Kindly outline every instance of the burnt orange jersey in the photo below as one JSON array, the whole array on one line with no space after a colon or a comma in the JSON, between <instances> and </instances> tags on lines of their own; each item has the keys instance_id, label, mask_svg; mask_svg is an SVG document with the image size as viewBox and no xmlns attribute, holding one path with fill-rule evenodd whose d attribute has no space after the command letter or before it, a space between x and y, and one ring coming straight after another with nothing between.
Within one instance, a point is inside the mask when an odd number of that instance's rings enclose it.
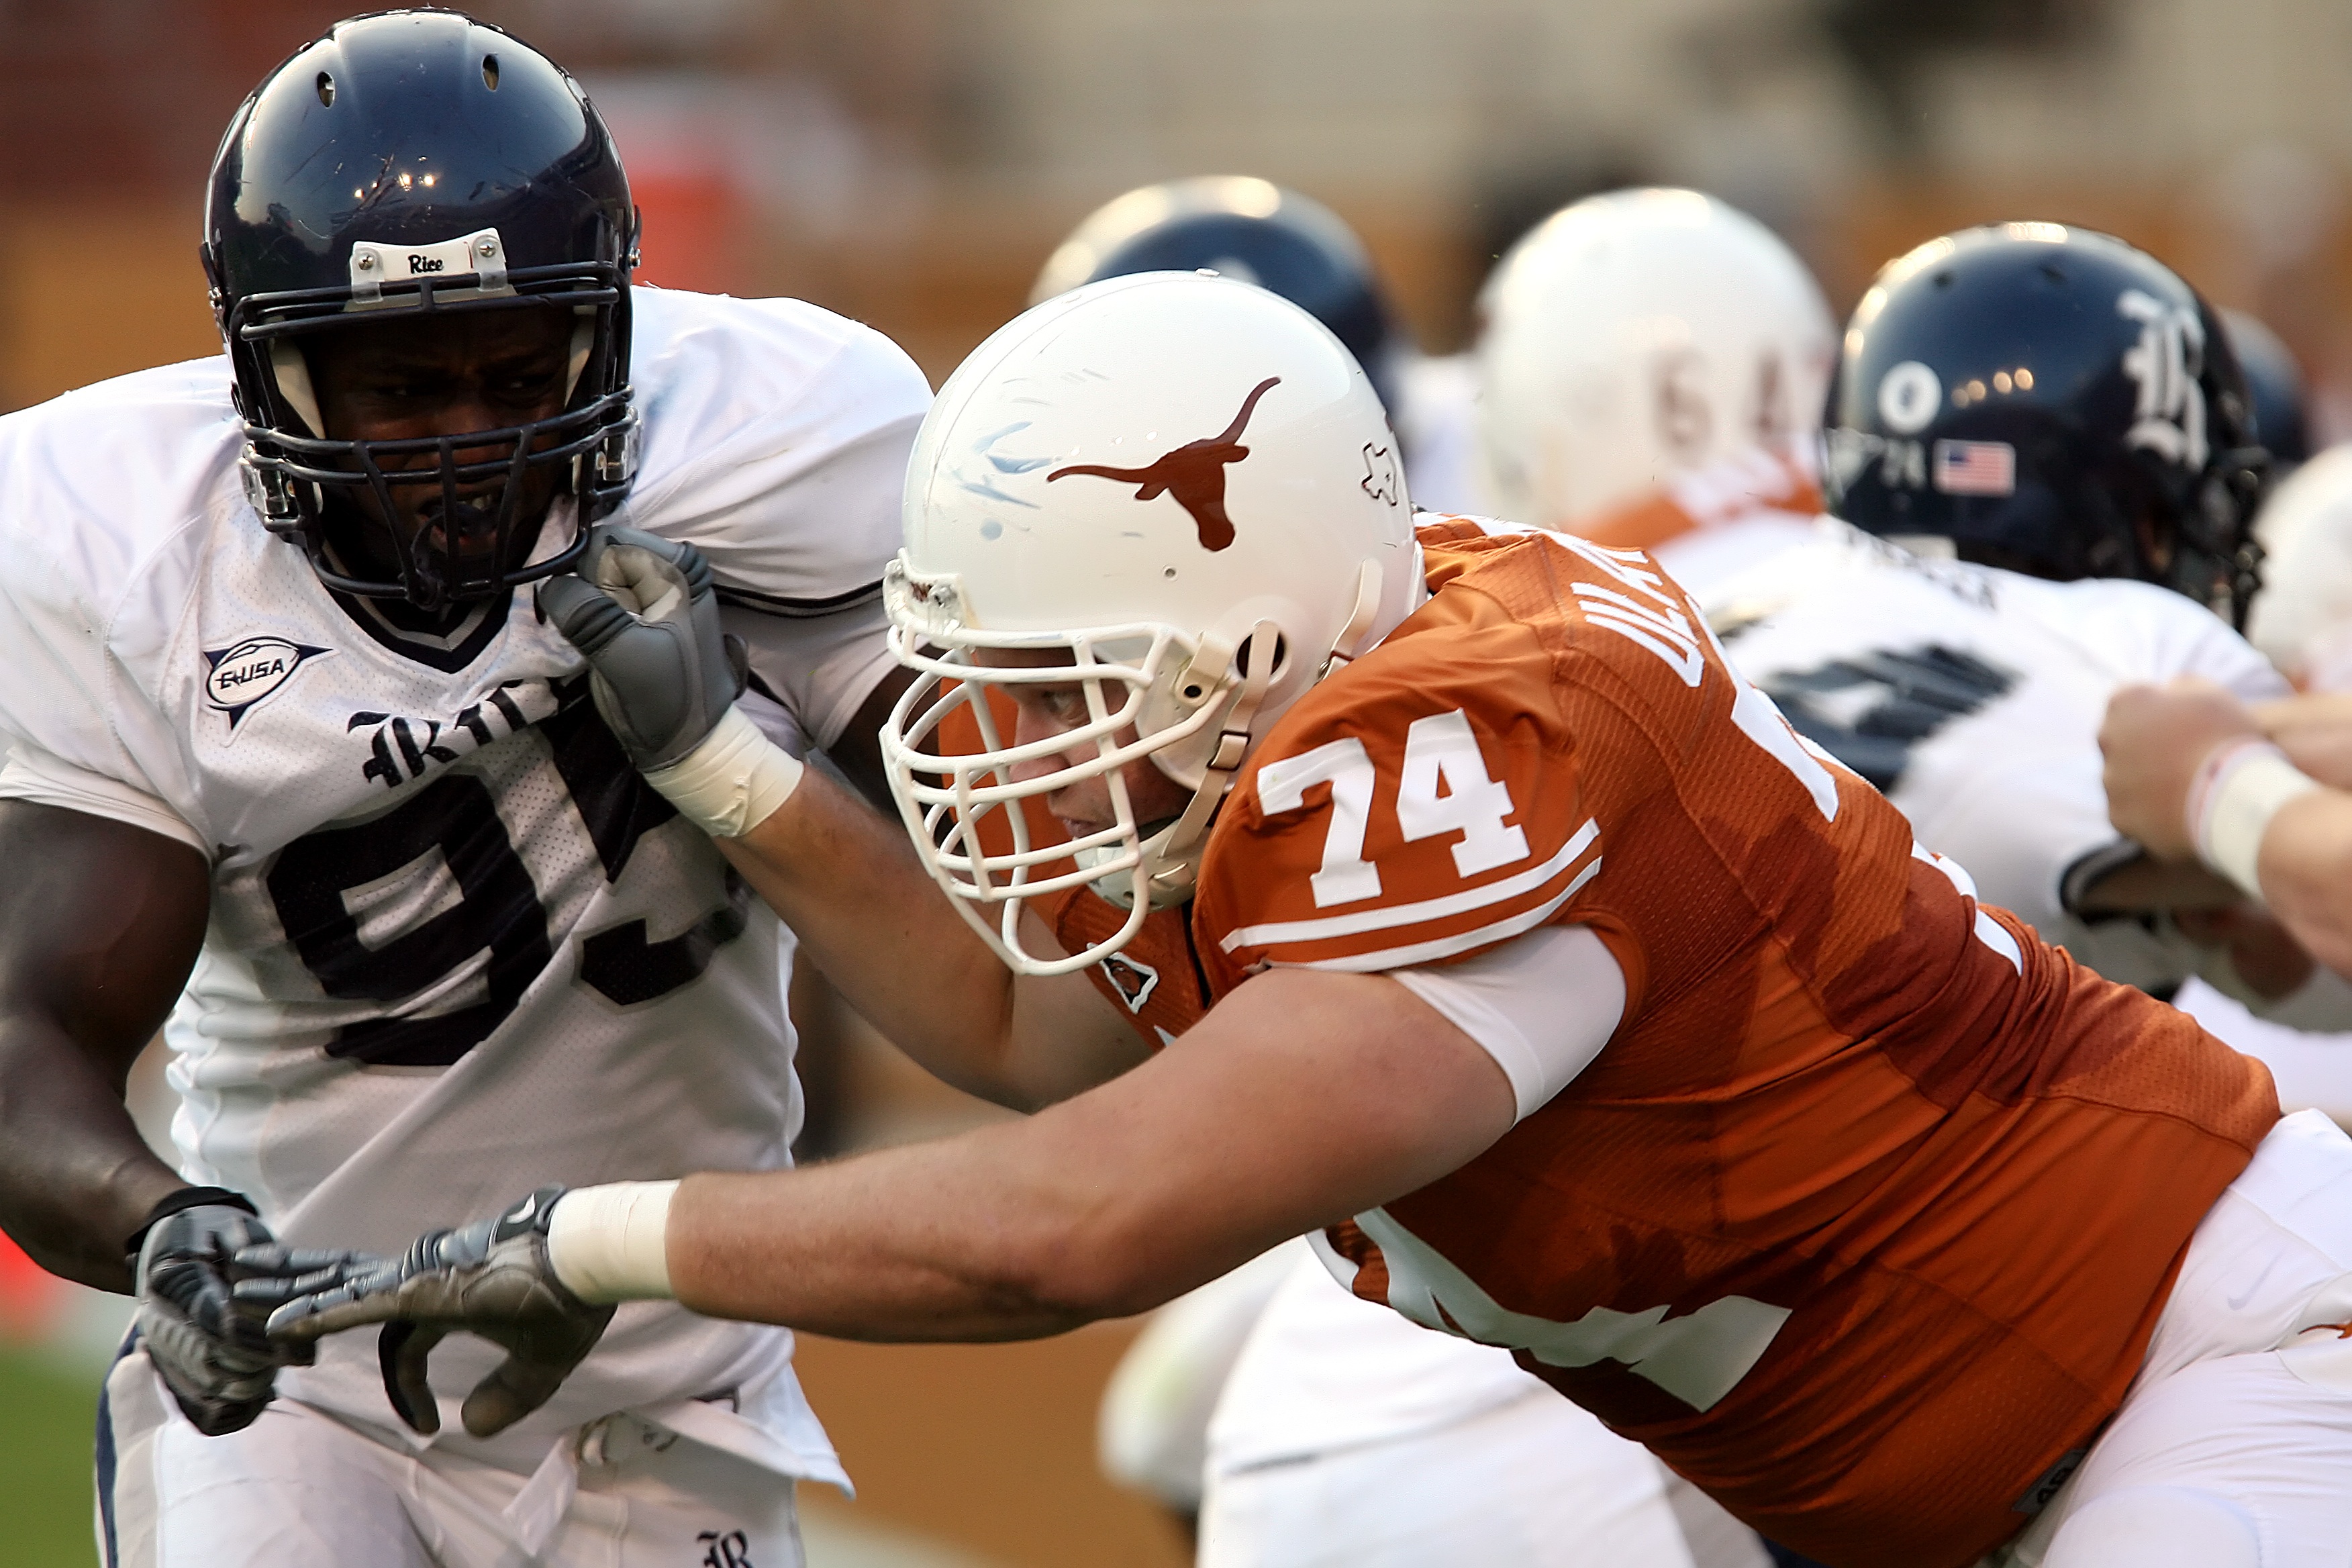
<instances>
[{"instance_id":1,"label":"burnt orange jersey","mask_svg":"<svg viewBox=\"0 0 2352 1568\"><path fill-rule=\"evenodd\" d=\"M1195 944L1216 995L1269 964L1370 971L1460 959L1545 922L1586 923L1609 945L1628 983L1622 1024L1582 1075L1472 1163L1325 1238L1359 1294L1494 1344L1681 1472L1775 1541L1844 1566L1966 1564L2021 1526L2042 1482L2120 1403L2193 1229L2279 1114L2268 1075L2170 1008L2096 977L1969 893L1964 874L1916 849L1906 820L1863 781L1799 742L1768 700L1731 672L1693 605L1639 552L1452 522L1422 531L1433 598L1379 647L1306 695L1262 743L1213 828L1194 906Z\"/></svg>"},{"instance_id":2,"label":"burnt orange jersey","mask_svg":"<svg viewBox=\"0 0 2352 1568\"><path fill-rule=\"evenodd\" d=\"M1199 1021L1210 1005L1206 981L1194 952L1185 910L1171 909L1152 912L1129 943L1085 971L1101 991L1121 1007L1123 1016L1155 1051ZM1114 934L1124 923L1126 914L1087 889L1078 887L1042 900L1049 927L1065 948L1074 951Z\"/></svg>"}]
</instances>

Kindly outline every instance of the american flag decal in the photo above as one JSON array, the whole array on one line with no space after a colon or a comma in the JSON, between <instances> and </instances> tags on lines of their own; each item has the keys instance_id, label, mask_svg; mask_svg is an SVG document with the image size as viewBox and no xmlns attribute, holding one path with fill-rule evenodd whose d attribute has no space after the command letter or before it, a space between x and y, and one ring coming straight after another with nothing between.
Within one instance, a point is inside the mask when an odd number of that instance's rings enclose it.
<instances>
[{"instance_id":1,"label":"american flag decal","mask_svg":"<svg viewBox=\"0 0 2352 1568\"><path fill-rule=\"evenodd\" d=\"M2015 451L2010 443L1939 439L1934 445L1932 483L1937 491L1953 495L2009 496L2015 491Z\"/></svg>"}]
</instances>

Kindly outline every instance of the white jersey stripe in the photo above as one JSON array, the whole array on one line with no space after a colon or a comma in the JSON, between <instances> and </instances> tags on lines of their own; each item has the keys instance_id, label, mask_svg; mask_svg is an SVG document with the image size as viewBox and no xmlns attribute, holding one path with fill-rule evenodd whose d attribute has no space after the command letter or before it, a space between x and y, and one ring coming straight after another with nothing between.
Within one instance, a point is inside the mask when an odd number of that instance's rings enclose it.
<instances>
[{"instance_id":1,"label":"white jersey stripe","mask_svg":"<svg viewBox=\"0 0 2352 1568\"><path fill-rule=\"evenodd\" d=\"M1274 961L1276 967L1293 967L1353 973L1373 973L1412 966L1452 956L1516 937L1542 924L1598 872L1604 860L1597 856L1565 889L1536 908L1466 932L1412 944L1330 959L1306 961Z\"/></svg>"},{"instance_id":2,"label":"white jersey stripe","mask_svg":"<svg viewBox=\"0 0 2352 1568\"><path fill-rule=\"evenodd\" d=\"M1544 864L1490 884L1431 900L1381 909L1300 921L1269 922L1238 929L1221 939L1222 950L1230 952L1243 947L1318 941L1438 920L1505 901L1540 888L1572 864L1598 837L1597 821L1590 819Z\"/></svg>"}]
</instances>

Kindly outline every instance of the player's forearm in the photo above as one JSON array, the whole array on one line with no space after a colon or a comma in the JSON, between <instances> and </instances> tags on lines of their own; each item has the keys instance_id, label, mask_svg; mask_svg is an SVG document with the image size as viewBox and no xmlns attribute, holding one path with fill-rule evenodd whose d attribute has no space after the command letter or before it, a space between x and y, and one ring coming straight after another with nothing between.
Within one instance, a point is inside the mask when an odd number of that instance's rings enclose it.
<instances>
[{"instance_id":1,"label":"player's forearm","mask_svg":"<svg viewBox=\"0 0 2352 1568\"><path fill-rule=\"evenodd\" d=\"M866 1020L934 1074L972 1093L1026 1109L1035 1096L1017 1081L1010 1047L1014 977L966 927L917 861L902 830L822 773L812 771L782 807L740 837L715 840L730 860L794 932L817 966Z\"/></svg>"},{"instance_id":2,"label":"player's forearm","mask_svg":"<svg viewBox=\"0 0 2352 1568\"><path fill-rule=\"evenodd\" d=\"M1111 1258L1118 1245L1087 1211L1101 1203L1017 1168L986 1170L992 1140L982 1136L942 1141L772 1175L709 1174L687 1179L670 1206L667 1247L671 1287L681 1302L705 1314L779 1323L837 1337L872 1341L1001 1340L1042 1337L1153 1303L1129 1298Z\"/></svg>"},{"instance_id":3,"label":"player's forearm","mask_svg":"<svg viewBox=\"0 0 2352 1568\"><path fill-rule=\"evenodd\" d=\"M2313 957L2340 974L2352 975L2352 795L2327 788L2301 795L2281 805L2262 836L2257 864L2262 893L2273 911Z\"/></svg>"},{"instance_id":4,"label":"player's forearm","mask_svg":"<svg viewBox=\"0 0 2352 1568\"><path fill-rule=\"evenodd\" d=\"M1096 1320L1144 1311L1242 1263L1272 1244L1349 1211L1254 1164L1231 1104L1202 1121L1150 1096L1139 1074L1035 1116L958 1136L779 1173L693 1175L680 1184L667 1208L665 1251L668 1293L704 1314L770 1322L844 1338L875 1341L991 1341L1049 1336Z\"/></svg>"},{"instance_id":5,"label":"player's forearm","mask_svg":"<svg viewBox=\"0 0 2352 1568\"><path fill-rule=\"evenodd\" d=\"M0 1018L0 1226L44 1269L95 1288L121 1293L131 1289L123 1244L162 1198L188 1184L151 1152L112 1086L54 1023L20 1015Z\"/></svg>"}]
</instances>

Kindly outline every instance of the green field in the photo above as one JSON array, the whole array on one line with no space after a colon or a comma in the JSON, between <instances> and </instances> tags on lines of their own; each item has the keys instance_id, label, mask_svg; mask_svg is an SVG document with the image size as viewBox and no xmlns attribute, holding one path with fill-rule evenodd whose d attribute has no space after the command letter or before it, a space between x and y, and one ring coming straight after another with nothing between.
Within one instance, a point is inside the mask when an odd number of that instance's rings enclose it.
<instances>
[{"instance_id":1,"label":"green field","mask_svg":"<svg viewBox=\"0 0 2352 1568\"><path fill-rule=\"evenodd\" d=\"M0 1568L91 1568L96 1560L91 1530L91 1443L100 1372L59 1362L56 1357L0 1347Z\"/></svg>"}]
</instances>

